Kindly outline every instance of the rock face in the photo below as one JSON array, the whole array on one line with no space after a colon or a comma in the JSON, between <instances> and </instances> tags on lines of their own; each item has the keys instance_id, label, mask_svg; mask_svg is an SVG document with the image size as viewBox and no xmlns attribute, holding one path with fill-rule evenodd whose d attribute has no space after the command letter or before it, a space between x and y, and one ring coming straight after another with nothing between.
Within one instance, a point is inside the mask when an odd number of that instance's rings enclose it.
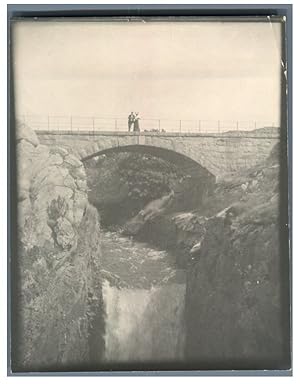
<instances>
[{"instance_id":1,"label":"rock face","mask_svg":"<svg viewBox=\"0 0 300 384\"><path fill-rule=\"evenodd\" d=\"M205 369L264 369L288 368L289 364L288 317L288 292L283 282L288 277L284 268L281 240L279 214L279 153L276 147L268 159L261 166L222 182L217 188L213 198L208 199L201 213L205 215L200 217L200 211L177 221L177 225L186 231L195 227L192 222L198 216L198 229L194 234L188 271L186 300L187 332L186 354L190 362Z\"/></svg>"},{"instance_id":2,"label":"rock face","mask_svg":"<svg viewBox=\"0 0 300 384\"><path fill-rule=\"evenodd\" d=\"M172 203L174 200L174 192L172 191L167 195L163 196L160 198L152 201L145 206L143 210L142 210L135 216L126 223L124 227L124 234L129 235L136 235L146 223L163 214Z\"/></svg>"},{"instance_id":3,"label":"rock face","mask_svg":"<svg viewBox=\"0 0 300 384\"><path fill-rule=\"evenodd\" d=\"M17 143L18 199L19 210L18 215L19 230L26 241L27 246L42 246L47 240L53 245L58 245L58 241L63 249L70 246L68 235L74 238L75 234L71 235L72 229L80 224L87 201L87 194L86 179L83 165L74 155L68 154L66 150L54 147L50 149L43 145L38 144L38 140L34 132L23 124L18 127ZM50 226L48 220L52 220ZM34 230L30 227L34 224Z\"/></svg>"},{"instance_id":4,"label":"rock face","mask_svg":"<svg viewBox=\"0 0 300 384\"><path fill-rule=\"evenodd\" d=\"M97 210L88 204L85 172L81 161L64 149L56 147L50 148L40 144L36 135L26 125L18 125L17 131L18 218L17 297L14 303L14 319L16 323L16 331L13 337L13 371L46 370L64 370L88 367L101 353L102 336L101 331L102 312L101 301L101 284L97 273L100 269L100 231ZM100 326L98 334L93 331L93 322L95 318ZM98 348L94 349L92 340L97 340Z\"/></svg>"}]
</instances>

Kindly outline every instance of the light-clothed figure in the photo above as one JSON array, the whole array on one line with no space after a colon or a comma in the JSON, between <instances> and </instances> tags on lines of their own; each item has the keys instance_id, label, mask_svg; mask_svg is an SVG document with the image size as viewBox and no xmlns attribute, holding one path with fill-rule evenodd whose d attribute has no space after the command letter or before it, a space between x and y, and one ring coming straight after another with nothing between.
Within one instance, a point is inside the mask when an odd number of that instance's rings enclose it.
<instances>
[{"instance_id":1,"label":"light-clothed figure","mask_svg":"<svg viewBox=\"0 0 300 384\"><path fill-rule=\"evenodd\" d=\"M140 117L138 112L135 113L134 126L134 132L140 132Z\"/></svg>"}]
</instances>

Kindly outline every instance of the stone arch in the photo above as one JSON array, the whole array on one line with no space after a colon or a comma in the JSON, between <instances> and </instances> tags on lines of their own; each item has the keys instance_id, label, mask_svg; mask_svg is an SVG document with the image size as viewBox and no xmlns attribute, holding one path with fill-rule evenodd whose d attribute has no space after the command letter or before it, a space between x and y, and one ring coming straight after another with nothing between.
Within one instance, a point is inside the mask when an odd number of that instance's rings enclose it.
<instances>
[{"instance_id":1,"label":"stone arch","mask_svg":"<svg viewBox=\"0 0 300 384\"><path fill-rule=\"evenodd\" d=\"M81 155L81 161L85 164L86 170L90 167L99 167L100 171L102 162L98 163L98 161L89 163L89 160L105 154L114 153L138 153L145 156L147 154L157 158L160 158L178 167L179 172L179 176L174 179L170 185L175 201L173 208L177 207L178 210L191 209L198 204L201 204L208 195L211 194L215 186L216 178L211 172L197 162L173 150L147 145L140 145L127 145L108 148L99 150L88 154L85 152L84 156ZM134 173L139 177L140 172L138 170ZM113 210L115 205L114 202L109 210ZM155 204L160 204L160 197ZM141 172L141 177L143 177L143 172ZM98 178L101 179L101 173Z\"/></svg>"},{"instance_id":2,"label":"stone arch","mask_svg":"<svg viewBox=\"0 0 300 384\"><path fill-rule=\"evenodd\" d=\"M143 149L151 147L154 151L155 148L171 151L179 154L194 161L194 162L207 169L205 155L201 156L201 152L193 150L190 140L188 141L183 138L179 140L175 137L160 135L148 135L127 135L122 136L118 135L110 136L103 135L98 139L90 141L89 144L81 147L78 152L79 157L83 159L94 155L95 153L116 148L119 150L132 150L133 146L137 146ZM163 154L161 150L160 155Z\"/></svg>"},{"instance_id":3,"label":"stone arch","mask_svg":"<svg viewBox=\"0 0 300 384\"><path fill-rule=\"evenodd\" d=\"M119 150L122 147L129 149L135 146L143 148L158 148L174 152L184 156L180 159L189 159L218 178L225 174L254 166L267 158L274 145L281 140L276 131L257 130L253 132L229 132L222 134L185 134L141 132L137 134L129 132L57 131L37 131L38 137L41 143L49 146L56 145L64 148L69 152L74 154L82 160L97 153L115 148ZM162 150L159 155L163 155Z\"/></svg>"},{"instance_id":4,"label":"stone arch","mask_svg":"<svg viewBox=\"0 0 300 384\"><path fill-rule=\"evenodd\" d=\"M203 138L199 136L180 136L168 133L158 134L144 133L136 134L123 132L107 133L77 132L59 131L49 132L39 131L38 135L41 142L49 146L56 145L64 148L80 159L85 159L90 158L104 151L116 150L120 151L135 150L151 150L154 154L155 148L158 156L162 157L167 153L178 154L177 158L183 160L185 164L187 159L196 166L206 169L211 175L218 176L219 167L225 166L226 161L217 161L211 149L211 142L213 138L209 138L209 143L206 142L207 138ZM140 149L134 148L139 146Z\"/></svg>"},{"instance_id":5,"label":"stone arch","mask_svg":"<svg viewBox=\"0 0 300 384\"><path fill-rule=\"evenodd\" d=\"M160 147L148 145L138 144L140 145L134 144L136 145L126 145L100 149L93 147L97 151L86 151L79 154L80 159L84 162L94 157L113 152L117 153L126 152L131 152L143 154L148 154L157 157L161 158L175 164L183 170L192 175L204 178L207 180L209 179L211 182L215 182L215 176L210 171L200 164L194 160L185 155L172 150Z\"/></svg>"}]
</instances>

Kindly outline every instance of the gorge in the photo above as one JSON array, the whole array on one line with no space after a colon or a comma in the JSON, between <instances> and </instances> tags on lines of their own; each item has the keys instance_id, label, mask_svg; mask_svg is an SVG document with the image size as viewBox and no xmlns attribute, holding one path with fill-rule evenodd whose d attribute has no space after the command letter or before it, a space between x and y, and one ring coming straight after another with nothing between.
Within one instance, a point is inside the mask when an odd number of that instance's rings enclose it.
<instances>
[{"instance_id":1,"label":"gorge","mask_svg":"<svg viewBox=\"0 0 300 384\"><path fill-rule=\"evenodd\" d=\"M17 130L18 210L18 256L16 266L18 280L13 287L15 302L13 316L16 325L13 338L15 371L138 369L203 369L231 367L245 369L250 358L258 366L276 367L287 356L286 331L286 314L281 285L282 265L280 240L279 191L281 148L278 144L272 147L268 146L260 163L253 166L252 162L242 169L218 178L205 168L184 157L174 163L156 154L112 151L81 160L62 146L41 144L37 135L23 124Z\"/></svg>"}]
</instances>

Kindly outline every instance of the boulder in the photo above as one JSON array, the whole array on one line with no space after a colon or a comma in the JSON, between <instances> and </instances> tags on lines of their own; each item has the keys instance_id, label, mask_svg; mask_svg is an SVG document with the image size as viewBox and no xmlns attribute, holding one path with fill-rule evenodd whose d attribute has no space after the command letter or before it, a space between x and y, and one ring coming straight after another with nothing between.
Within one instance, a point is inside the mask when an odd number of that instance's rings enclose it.
<instances>
[{"instance_id":1,"label":"boulder","mask_svg":"<svg viewBox=\"0 0 300 384\"><path fill-rule=\"evenodd\" d=\"M151 221L165 212L172 203L174 199L174 192L172 191L167 195L165 195L148 203L143 210L142 210L134 217L127 222L124 227L124 234L129 235L136 235L140 230L147 222Z\"/></svg>"},{"instance_id":2,"label":"boulder","mask_svg":"<svg viewBox=\"0 0 300 384\"><path fill-rule=\"evenodd\" d=\"M31 128L24 123L18 122L16 124L16 138L17 142L21 142L19 141L24 140L35 146L35 147L39 145L39 141L34 131L30 129Z\"/></svg>"}]
</instances>

